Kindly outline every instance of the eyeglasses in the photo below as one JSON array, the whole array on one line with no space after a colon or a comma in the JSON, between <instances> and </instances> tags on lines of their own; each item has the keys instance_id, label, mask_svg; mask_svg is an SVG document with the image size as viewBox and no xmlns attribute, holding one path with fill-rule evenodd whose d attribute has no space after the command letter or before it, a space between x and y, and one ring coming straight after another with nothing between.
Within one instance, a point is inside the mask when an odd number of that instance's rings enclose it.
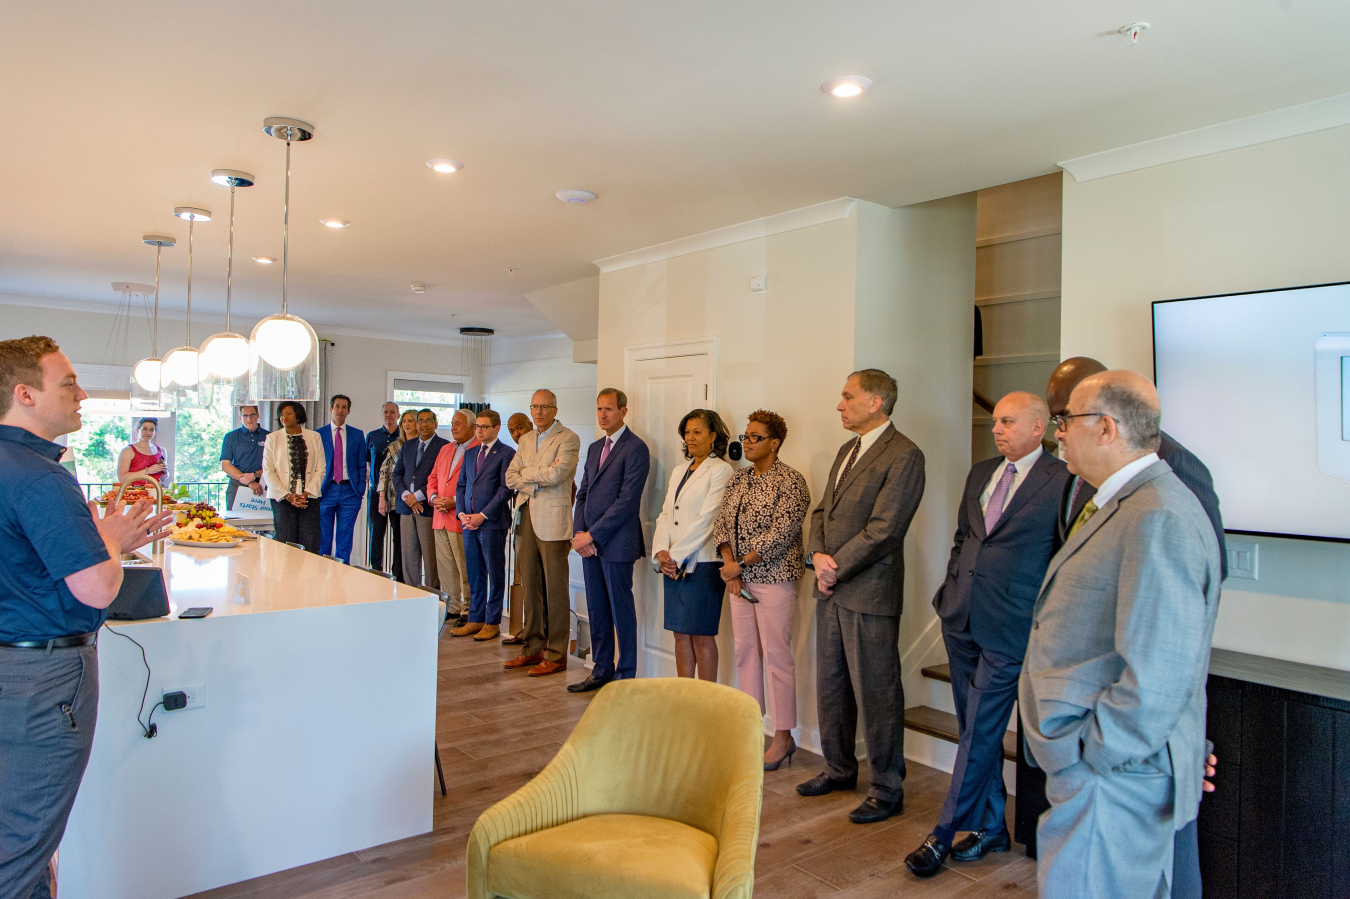
<instances>
[{"instance_id":1,"label":"eyeglasses","mask_svg":"<svg viewBox=\"0 0 1350 899\"><path fill-rule=\"evenodd\" d=\"M556 405L551 405L531 404L529 408L531 412L537 412L549 409L556 409Z\"/></svg>"},{"instance_id":2,"label":"eyeglasses","mask_svg":"<svg viewBox=\"0 0 1350 899\"><path fill-rule=\"evenodd\" d=\"M1095 412L1087 412L1089 413L1069 414L1065 414L1052 416L1051 420L1055 425L1057 430L1065 430L1069 420L1083 417L1094 416L1107 418L1117 422L1119 421L1107 413Z\"/></svg>"},{"instance_id":3,"label":"eyeglasses","mask_svg":"<svg viewBox=\"0 0 1350 899\"><path fill-rule=\"evenodd\" d=\"M738 439L743 443L747 443L751 445L756 445L763 441L771 438L766 436L753 434L741 434Z\"/></svg>"},{"instance_id":4,"label":"eyeglasses","mask_svg":"<svg viewBox=\"0 0 1350 899\"><path fill-rule=\"evenodd\" d=\"M475 430L489 430L496 426L489 424L475 424L474 427Z\"/></svg>"}]
</instances>

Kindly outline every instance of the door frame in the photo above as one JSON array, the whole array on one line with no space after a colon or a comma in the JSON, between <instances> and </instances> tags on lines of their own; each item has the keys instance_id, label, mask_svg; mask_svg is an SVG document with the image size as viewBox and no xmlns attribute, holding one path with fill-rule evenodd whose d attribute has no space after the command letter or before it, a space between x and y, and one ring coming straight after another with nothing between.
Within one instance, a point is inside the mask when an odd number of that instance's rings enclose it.
<instances>
[{"instance_id":1,"label":"door frame","mask_svg":"<svg viewBox=\"0 0 1350 899\"><path fill-rule=\"evenodd\" d=\"M691 338L692 339L625 346L623 388L627 395L634 396L636 375L635 370L636 362L693 355L709 355L712 363L708 386L709 395L706 399L704 408L716 409L720 366L720 337Z\"/></svg>"}]
</instances>

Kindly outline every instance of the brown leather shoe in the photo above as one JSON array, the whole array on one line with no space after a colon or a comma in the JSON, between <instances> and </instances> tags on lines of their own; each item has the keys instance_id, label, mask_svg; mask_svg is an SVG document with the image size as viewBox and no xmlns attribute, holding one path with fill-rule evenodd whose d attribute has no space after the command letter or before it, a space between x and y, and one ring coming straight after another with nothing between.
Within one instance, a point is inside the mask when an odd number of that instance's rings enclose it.
<instances>
[{"instance_id":1,"label":"brown leather shoe","mask_svg":"<svg viewBox=\"0 0 1350 899\"><path fill-rule=\"evenodd\" d=\"M483 642L495 639L500 635L500 628L496 625L487 625L482 627L474 637L475 641Z\"/></svg>"},{"instance_id":2,"label":"brown leather shoe","mask_svg":"<svg viewBox=\"0 0 1350 899\"><path fill-rule=\"evenodd\" d=\"M452 637L460 637L474 635L482 631L484 627L484 623L478 623L470 622L460 627L454 628L449 632Z\"/></svg>"},{"instance_id":3,"label":"brown leather shoe","mask_svg":"<svg viewBox=\"0 0 1350 899\"><path fill-rule=\"evenodd\" d=\"M531 656L526 656L522 654L504 663L504 668L509 669L517 669L532 666L544 660L543 654L538 654Z\"/></svg>"},{"instance_id":4,"label":"brown leather shoe","mask_svg":"<svg viewBox=\"0 0 1350 899\"><path fill-rule=\"evenodd\" d=\"M528 676L533 677L541 677L561 672L566 670L567 666L565 661L559 662L546 660L541 662L529 671Z\"/></svg>"}]
</instances>

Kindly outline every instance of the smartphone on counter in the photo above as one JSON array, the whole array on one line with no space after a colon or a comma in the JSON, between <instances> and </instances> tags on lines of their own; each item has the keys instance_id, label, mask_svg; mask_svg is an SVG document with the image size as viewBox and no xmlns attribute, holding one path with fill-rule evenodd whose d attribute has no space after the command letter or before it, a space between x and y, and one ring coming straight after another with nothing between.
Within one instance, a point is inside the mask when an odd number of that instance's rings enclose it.
<instances>
[{"instance_id":1,"label":"smartphone on counter","mask_svg":"<svg viewBox=\"0 0 1350 899\"><path fill-rule=\"evenodd\" d=\"M213 607L196 607L187 609L180 613L178 617L181 619L187 619L204 618L210 615L213 611Z\"/></svg>"}]
</instances>

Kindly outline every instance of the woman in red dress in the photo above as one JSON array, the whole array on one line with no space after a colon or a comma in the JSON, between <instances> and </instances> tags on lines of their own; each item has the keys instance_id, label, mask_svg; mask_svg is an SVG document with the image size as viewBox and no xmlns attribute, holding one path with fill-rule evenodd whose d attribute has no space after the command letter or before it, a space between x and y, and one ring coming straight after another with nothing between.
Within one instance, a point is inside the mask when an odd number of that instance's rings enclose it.
<instances>
[{"instance_id":1,"label":"woman in red dress","mask_svg":"<svg viewBox=\"0 0 1350 899\"><path fill-rule=\"evenodd\" d=\"M147 417L140 419L138 426L139 439L126 447L121 453L118 462L118 481L123 482L132 474L144 474L153 477L163 486L167 485L167 469L164 450L153 442L157 429L157 419Z\"/></svg>"}]
</instances>

